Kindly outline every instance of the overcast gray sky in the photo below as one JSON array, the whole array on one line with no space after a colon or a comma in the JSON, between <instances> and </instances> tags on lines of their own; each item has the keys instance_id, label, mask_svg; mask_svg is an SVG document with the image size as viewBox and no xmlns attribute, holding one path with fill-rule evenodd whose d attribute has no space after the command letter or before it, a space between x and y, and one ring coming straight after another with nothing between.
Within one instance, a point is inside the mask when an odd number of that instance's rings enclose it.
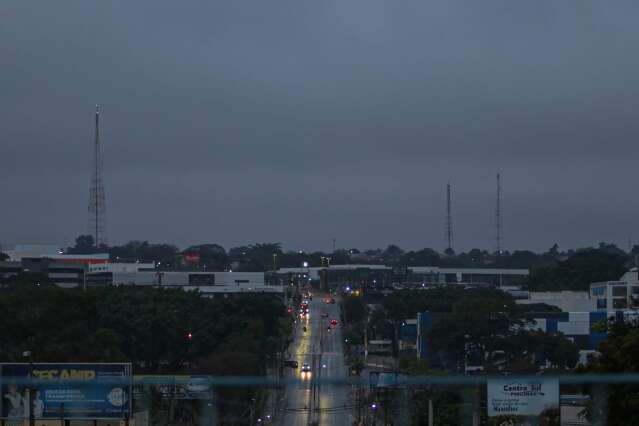
<instances>
[{"instance_id":1,"label":"overcast gray sky","mask_svg":"<svg viewBox=\"0 0 639 426\"><path fill-rule=\"evenodd\" d=\"M639 152L639 3L635 0L523 0L335 0L215 1L169 0L49 1L2 0L0 14L0 243L68 243L86 230L94 104L101 103L102 114L109 241L116 244L135 238L187 244L216 242L226 246L280 240L289 249L329 249L334 236L339 247L376 247L394 243L406 248L444 248L445 184L452 183L455 249L494 248L495 173L502 171L504 247L544 250L556 242L563 248L588 245L604 240L626 246L629 235L639 241L635 165Z\"/></svg>"}]
</instances>

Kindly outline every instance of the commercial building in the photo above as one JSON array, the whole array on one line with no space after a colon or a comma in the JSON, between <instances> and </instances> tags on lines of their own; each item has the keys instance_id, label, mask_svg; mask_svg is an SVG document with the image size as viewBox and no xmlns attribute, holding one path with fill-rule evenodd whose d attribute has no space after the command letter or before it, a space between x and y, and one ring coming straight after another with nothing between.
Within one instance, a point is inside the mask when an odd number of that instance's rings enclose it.
<instances>
[{"instance_id":1,"label":"commercial building","mask_svg":"<svg viewBox=\"0 0 639 426\"><path fill-rule=\"evenodd\" d=\"M138 262L134 263L102 263L92 264L88 265L88 273L99 273L103 272L118 273L127 273L143 271L155 271L156 268L154 263L143 263Z\"/></svg>"},{"instance_id":2,"label":"commercial building","mask_svg":"<svg viewBox=\"0 0 639 426\"><path fill-rule=\"evenodd\" d=\"M559 292L527 292L527 299L520 299L515 302L519 304L537 304L541 303L556 307L565 312L588 312L593 310L593 303L588 291L561 291Z\"/></svg>"},{"instance_id":3,"label":"commercial building","mask_svg":"<svg viewBox=\"0 0 639 426\"><path fill-rule=\"evenodd\" d=\"M594 283L590 285L590 296L593 301L594 306L594 310L601 312L610 312L618 310L633 309L639 309L639 272L637 268L632 268L621 277L619 281L613 281Z\"/></svg>"},{"instance_id":4,"label":"commercial building","mask_svg":"<svg viewBox=\"0 0 639 426\"><path fill-rule=\"evenodd\" d=\"M318 281L329 287L342 286L360 287L364 288L375 287L382 288L386 287L390 288L395 284L404 284L408 286L425 287L432 285L468 285L472 286L485 285L504 287L521 285L529 274L529 269L483 268L444 268L429 266L394 267L379 264L349 264L345 265L332 265L325 267L314 267L280 268L272 276L281 283L287 283L298 278L307 278L312 282Z\"/></svg>"},{"instance_id":5,"label":"commercial building","mask_svg":"<svg viewBox=\"0 0 639 426\"><path fill-rule=\"evenodd\" d=\"M637 268L632 268L616 281L611 281L591 283L588 291L529 292L519 291L519 296L525 295L525 297L517 297L517 304L535 304L542 303L560 308L563 312L606 312L608 317L615 316L617 312L639 309L639 272Z\"/></svg>"},{"instance_id":6,"label":"commercial building","mask_svg":"<svg viewBox=\"0 0 639 426\"><path fill-rule=\"evenodd\" d=\"M603 312L548 312L546 313L536 313L531 316L528 323L523 326L523 330L534 331L532 330L554 333L560 332L573 341L580 351L581 357L581 362L585 363L587 355L595 351L600 343L608 337L604 327L601 326L603 322L607 321L607 314Z\"/></svg>"},{"instance_id":7,"label":"commercial building","mask_svg":"<svg viewBox=\"0 0 639 426\"><path fill-rule=\"evenodd\" d=\"M8 261L0 262L0 283L8 283L12 277L22 273L27 273L40 274L44 275L56 285L65 288L71 288L83 285L85 265L78 263L74 263L43 258L24 258L20 261Z\"/></svg>"},{"instance_id":8,"label":"commercial building","mask_svg":"<svg viewBox=\"0 0 639 426\"><path fill-rule=\"evenodd\" d=\"M47 259L62 262L77 264L105 264L109 262L109 253L101 253L84 255L76 254L65 254L63 250L53 245L43 245L23 244L21 245L7 246L2 248L2 251L9 256L9 261L21 262L26 259Z\"/></svg>"},{"instance_id":9,"label":"commercial building","mask_svg":"<svg viewBox=\"0 0 639 426\"><path fill-rule=\"evenodd\" d=\"M0 285L9 282L12 276L22 273L32 273L43 274L56 285L63 288L86 287L125 286L129 285L165 288L180 288L187 291L196 290L207 296L214 296L218 294L261 293L283 294L283 286L266 285L264 272L220 272L170 271L156 270L154 263L109 263L107 254L80 255L47 254L41 257L23 257L23 252L15 256L21 260L0 262Z\"/></svg>"},{"instance_id":10,"label":"commercial building","mask_svg":"<svg viewBox=\"0 0 639 426\"><path fill-rule=\"evenodd\" d=\"M398 347L399 351L411 351L417 349L417 333L418 323L417 319L405 319L401 324L399 330L399 342Z\"/></svg>"},{"instance_id":11,"label":"commercial building","mask_svg":"<svg viewBox=\"0 0 639 426\"><path fill-rule=\"evenodd\" d=\"M427 359L431 356L431 351L428 344L428 336L433 326L433 320L432 316L430 312L426 311L417 314L417 329L416 344L417 358L422 359Z\"/></svg>"},{"instance_id":12,"label":"commercial building","mask_svg":"<svg viewBox=\"0 0 639 426\"><path fill-rule=\"evenodd\" d=\"M278 285L266 285L265 280L265 274L261 272L205 272L183 271L164 271L146 267L152 264L113 264L111 269L94 268L94 272L87 273L86 283L88 287L107 286L142 286L162 288L178 288L188 291L196 290L207 296L214 296L218 294L261 293L283 294L283 287Z\"/></svg>"},{"instance_id":13,"label":"commercial building","mask_svg":"<svg viewBox=\"0 0 639 426\"><path fill-rule=\"evenodd\" d=\"M414 267L408 267L406 276L403 282L429 285L430 284L459 284L478 285L483 284L501 287L506 286L514 286L521 285L529 274L529 269L495 268L445 268L426 266L416 266Z\"/></svg>"},{"instance_id":14,"label":"commercial building","mask_svg":"<svg viewBox=\"0 0 639 426\"><path fill-rule=\"evenodd\" d=\"M17 245L3 248L3 252L9 256L9 261L0 262L0 282L5 283L11 277L21 273L43 274L58 287L71 288L85 285L85 272L91 267L109 264L109 253L103 253L86 255L64 254L61 249L50 245Z\"/></svg>"}]
</instances>

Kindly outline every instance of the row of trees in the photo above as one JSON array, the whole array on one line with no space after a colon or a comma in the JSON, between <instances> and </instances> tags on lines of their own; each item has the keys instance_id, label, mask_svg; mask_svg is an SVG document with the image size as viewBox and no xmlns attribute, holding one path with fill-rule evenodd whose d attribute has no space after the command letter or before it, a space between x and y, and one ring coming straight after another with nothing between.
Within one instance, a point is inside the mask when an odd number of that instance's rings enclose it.
<instances>
[{"instance_id":1,"label":"row of trees","mask_svg":"<svg viewBox=\"0 0 639 426\"><path fill-rule=\"evenodd\" d=\"M430 290L426 292L406 290L386 297L381 302L383 309L371 317L371 325L376 330L389 330L388 324L392 325L393 334L385 337L396 338L401 322L405 320L408 312L413 313L429 311L433 317L433 326L429 336L429 342L434 361L446 370L454 371L464 365L464 357L469 348L481 357L477 359L487 372L495 366L494 354L500 354L500 362L503 367L516 372L528 372L535 371L538 365L548 362L559 369L574 367L578 360L578 351L575 345L563 336L533 331L525 331L522 327L529 319L534 311L553 312L556 308L545 305L519 305L507 294L497 289L453 289L443 288Z\"/></svg>"},{"instance_id":2,"label":"row of trees","mask_svg":"<svg viewBox=\"0 0 639 426\"><path fill-rule=\"evenodd\" d=\"M148 372L177 373L187 366L203 373L232 374L262 374L266 359L271 358L280 350L290 330L281 301L271 298L246 296L228 299L215 299L203 298L196 292L137 287L91 289L84 291L77 289L63 289L50 285L28 282L0 290L0 359L7 361L20 361L22 352L32 351L34 361L61 362L107 362L128 361Z\"/></svg>"},{"instance_id":3,"label":"row of trees","mask_svg":"<svg viewBox=\"0 0 639 426\"><path fill-rule=\"evenodd\" d=\"M639 322L611 322L608 326L608 339L601 343L598 348L600 355L593 358L587 367L580 368L578 372L603 374L610 373L639 374ZM581 390L590 393L598 387L600 391L605 390L605 393L599 393L604 400L595 401L588 406L585 414L593 424L627 425L637 424L636 415L639 404L639 385L633 384L603 386L591 385Z\"/></svg>"},{"instance_id":4,"label":"row of trees","mask_svg":"<svg viewBox=\"0 0 639 426\"><path fill-rule=\"evenodd\" d=\"M583 249L566 258L562 258L550 264L533 269L527 283L528 289L532 291L583 290L588 290L591 283L612 280L618 280L628 268L634 265L633 257L628 255L614 246L602 244L597 248Z\"/></svg>"}]
</instances>

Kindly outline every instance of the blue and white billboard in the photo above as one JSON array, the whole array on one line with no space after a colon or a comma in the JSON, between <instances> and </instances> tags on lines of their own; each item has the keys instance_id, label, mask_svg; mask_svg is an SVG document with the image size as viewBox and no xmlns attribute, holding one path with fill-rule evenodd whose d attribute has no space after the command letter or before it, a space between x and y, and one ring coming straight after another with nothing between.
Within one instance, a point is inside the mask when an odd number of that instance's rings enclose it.
<instances>
[{"instance_id":1,"label":"blue and white billboard","mask_svg":"<svg viewBox=\"0 0 639 426\"><path fill-rule=\"evenodd\" d=\"M28 418L33 410L33 418L78 419L125 418L130 417L132 377L130 364L65 364L21 363L19 364L0 364L0 387L2 398L0 409L0 418ZM32 389L30 399L28 389Z\"/></svg>"},{"instance_id":2,"label":"blue and white billboard","mask_svg":"<svg viewBox=\"0 0 639 426\"><path fill-rule=\"evenodd\" d=\"M515 378L509 379L489 379L487 383L487 400L488 416L492 417L513 415L530 416L535 416L539 415L546 410L559 408L559 385L557 379L547 379L543 378L525 379L519 380Z\"/></svg>"}]
</instances>

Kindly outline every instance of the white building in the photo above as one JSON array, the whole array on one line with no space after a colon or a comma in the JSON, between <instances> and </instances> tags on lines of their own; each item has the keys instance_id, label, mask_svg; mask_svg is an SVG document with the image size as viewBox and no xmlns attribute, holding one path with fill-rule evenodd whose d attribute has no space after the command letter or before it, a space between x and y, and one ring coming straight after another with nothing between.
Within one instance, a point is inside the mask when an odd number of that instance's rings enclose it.
<instances>
[{"instance_id":1,"label":"white building","mask_svg":"<svg viewBox=\"0 0 639 426\"><path fill-rule=\"evenodd\" d=\"M389 270L393 268L383 265L350 264L344 265L330 265L330 267L294 267L280 268L277 270L277 274L289 274L303 276L309 275L310 279L314 281L319 280L321 271L355 271L359 269L376 270Z\"/></svg>"},{"instance_id":2,"label":"white building","mask_svg":"<svg viewBox=\"0 0 639 426\"><path fill-rule=\"evenodd\" d=\"M266 285L264 272L202 272L180 271L167 271L155 270L152 264L111 264L101 268L96 267L87 276L87 282L89 286L106 286L110 285L119 286L145 286L161 288L179 288L185 290L197 290L206 295L241 293L283 293L283 286Z\"/></svg>"},{"instance_id":3,"label":"white building","mask_svg":"<svg viewBox=\"0 0 639 426\"><path fill-rule=\"evenodd\" d=\"M155 266L154 263L141 263L138 262L134 263L115 263L93 264L89 265L88 272L91 273L105 272L116 273L132 273L134 272L155 270Z\"/></svg>"},{"instance_id":4,"label":"white building","mask_svg":"<svg viewBox=\"0 0 639 426\"><path fill-rule=\"evenodd\" d=\"M527 299L516 300L516 303L521 304L530 304L543 303L548 305L555 306L565 312L588 312L593 310L593 302L588 291L561 291L559 292L529 292Z\"/></svg>"},{"instance_id":5,"label":"white building","mask_svg":"<svg viewBox=\"0 0 639 426\"><path fill-rule=\"evenodd\" d=\"M529 269L497 268L454 268L430 266L412 266L406 268L406 279L414 282L438 284L490 284L498 286L516 285L521 283L529 274ZM290 274L304 276L308 274L311 280L319 280L321 271L334 272L333 276L339 276L340 272L356 271L384 272L393 274L393 267L380 264L347 264L345 265L330 265L330 267L308 267L282 268L278 269L277 274Z\"/></svg>"},{"instance_id":6,"label":"white building","mask_svg":"<svg viewBox=\"0 0 639 426\"><path fill-rule=\"evenodd\" d=\"M424 283L445 284L453 284L457 283L472 284L491 284L499 287L516 285L521 283L529 274L529 269L507 268L466 268L444 267L422 266L416 266L407 268L413 278L417 278Z\"/></svg>"},{"instance_id":7,"label":"white building","mask_svg":"<svg viewBox=\"0 0 639 426\"><path fill-rule=\"evenodd\" d=\"M606 311L610 312L619 310L634 309L639 309L639 270L635 267L627 272L617 281L610 281L590 284L590 296L593 301L593 309L597 311Z\"/></svg>"}]
</instances>

